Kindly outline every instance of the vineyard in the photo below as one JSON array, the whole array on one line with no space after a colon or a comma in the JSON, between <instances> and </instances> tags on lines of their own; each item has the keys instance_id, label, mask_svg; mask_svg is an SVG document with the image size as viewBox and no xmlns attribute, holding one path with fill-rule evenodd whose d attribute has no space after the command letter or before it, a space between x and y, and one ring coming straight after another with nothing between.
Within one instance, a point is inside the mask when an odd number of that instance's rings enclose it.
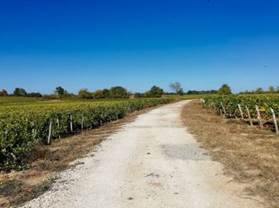
<instances>
[{"instance_id":1,"label":"vineyard","mask_svg":"<svg viewBox=\"0 0 279 208\"><path fill-rule=\"evenodd\" d=\"M279 117L279 96L275 94L271 94L269 95L238 95L216 96L218 95L212 96L208 96L203 99L204 106L213 110L217 113L227 118L241 119L250 123L250 125L259 125L260 128L273 128L278 134L278 124L277 120Z\"/></svg>"},{"instance_id":2,"label":"vineyard","mask_svg":"<svg viewBox=\"0 0 279 208\"><path fill-rule=\"evenodd\" d=\"M50 144L53 139L61 138L81 131L85 129L91 129L96 128L106 123L123 117L127 114L136 111L161 104L165 104L173 101L173 99L167 98L151 98L149 99L115 100L94 102L90 101L62 102L61 103L57 102L51 103L38 102L22 104L12 104L6 105L2 103L0 107L0 169L8 169L12 168L19 169L23 167L26 163L26 159L31 154L32 150L36 144L41 143Z\"/></svg>"}]
</instances>

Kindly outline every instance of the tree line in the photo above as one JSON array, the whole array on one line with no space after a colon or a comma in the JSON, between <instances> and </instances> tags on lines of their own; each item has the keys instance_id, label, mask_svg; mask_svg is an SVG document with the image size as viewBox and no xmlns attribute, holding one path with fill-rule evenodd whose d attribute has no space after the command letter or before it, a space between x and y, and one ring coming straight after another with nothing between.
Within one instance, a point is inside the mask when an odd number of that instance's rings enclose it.
<instances>
[{"instance_id":1,"label":"tree line","mask_svg":"<svg viewBox=\"0 0 279 208\"><path fill-rule=\"evenodd\" d=\"M7 90L4 89L0 90L0 96L17 96L32 97L42 97L42 94L38 92L33 92L27 93L27 91L25 89L21 88L15 88L12 94L9 94Z\"/></svg>"},{"instance_id":2,"label":"tree line","mask_svg":"<svg viewBox=\"0 0 279 208\"><path fill-rule=\"evenodd\" d=\"M266 90L265 90L262 88L257 88L256 90L248 91L239 92L239 94L266 94L275 93L279 93L279 86L277 87L271 86ZM227 84L225 84L221 86L218 91L215 92L219 94L222 95L226 95L233 94L231 89L229 85Z\"/></svg>"},{"instance_id":3,"label":"tree line","mask_svg":"<svg viewBox=\"0 0 279 208\"><path fill-rule=\"evenodd\" d=\"M115 98L119 98L140 97L160 97L165 93L163 89L159 87L154 85L151 89L143 93L131 93L125 88L121 86L115 86L108 89L107 88L103 89L100 89L92 92L87 89L84 88L79 90L78 94L74 94L69 92L65 89L63 87L59 86L55 88L54 93L50 94L44 95L38 92L28 92L23 88L15 88L13 92L14 93L9 94L7 90L4 89L0 91L0 96L8 96L29 97L36 97L57 98L78 97L86 99L96 99Z\"/></svg>"},{"instance_id":4,"label":"tree line","mask_svg":"<svg viewBox=\"0 0 279 208\"><path fill-rule=\"evenodd\" d=\"M260 87L254 90L249 91L245 91L239 93L241 94L258 94L273 93L279 93L279 86L275 87L276 86L272 86L268 87L268 89L264 89Z\"/></svg>"},{"instance_id":5,"label":"tree line","mask_svg":"<svg viewBox=\"0 0 279 208\"><path fill-rule=\"evenodd\" d=\"M164 90L158 86L154 85L147 91L143 93L135 92L137 93L131 93L125 88L121 86L116 86L109 88L100 89L92 92L85 88L79 90L78 94L69 93L67 90L60 86L56 87L53 94L43 95L38 92L28 92L23 88L15 88L13 92L10 95L6 89L0 90L0 96L11 96L32 97L36 97L57 98L74 97L78 97L86 99L94 99L117 98L126 98L133 97L137 98L150 97L160 97L163 95L191 95L214 94L227 95L232 94L231 88L228 84L224 84L217 90L188 90L186 93L179 82L174 82L169 85L171 92L164 92ZM252 94L275 93L279 93L279 86L277 87L270 86L267 91L262 88L257 88L256 90L239 92L239 94Z\"/></svg>"},{"instance_id":6,"label":"tree line","mask_svg":"<svg viewBox=\"0 0 279 208\"><path fill-rule=\"evenodd\" d=\"M131 93L125 88L121 86L115 86L108 89L106 88L97 90L92 92L85 88L78 90L80 91L76 94L70 93L65 89L61 86L56 87L53 94L42 95L41 93L37 92L27 92L24 88L20 88L18 87L14 89L13 93L9 94L7 90L4 89L0 91L0 96L8 96L31 97L41 97L56 98L75 97L79 96L78 97L87 99L91 99L114 98L126 98L133 97L137 98L144 97L160 97L165 94L166 94L163 89L158 86L154 85L147 91L143 93L135 92L137 93ZM170 88L174 91L175 94L179 94L180 95L184 94L183 90L180 83L176 82L170 84Z\"/></svg>"}]
</instances>

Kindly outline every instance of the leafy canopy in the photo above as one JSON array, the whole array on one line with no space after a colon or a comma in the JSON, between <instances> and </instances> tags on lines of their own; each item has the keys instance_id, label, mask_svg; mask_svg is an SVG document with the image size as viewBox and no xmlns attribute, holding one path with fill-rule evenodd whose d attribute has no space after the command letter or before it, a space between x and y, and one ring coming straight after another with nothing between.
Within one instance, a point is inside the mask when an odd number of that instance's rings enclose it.
<instances>
[{"instance_id":1,"label":"leafy canopy","mask_svg":"<svg viewBox=\"0 0 279 208\"><path fill-rule=\"evenodd\" d=\"M226 84L223 84L221 87L220 89L219 87L218 94L223 95L227 95L232 94L232 92L230 86Z\"/></svg>"}]
</instances>

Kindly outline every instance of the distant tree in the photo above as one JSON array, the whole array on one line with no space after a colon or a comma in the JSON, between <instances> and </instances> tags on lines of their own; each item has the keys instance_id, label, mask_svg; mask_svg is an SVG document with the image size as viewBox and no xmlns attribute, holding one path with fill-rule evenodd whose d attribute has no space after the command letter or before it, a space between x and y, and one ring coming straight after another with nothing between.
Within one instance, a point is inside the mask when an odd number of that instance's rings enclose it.
<instances>
[{"instance_id":1,"label":"distant tree","mask_svg":"<svg viewBox=\"0 0 279 208\"><path fill-rule=\"evenodd\" d=\"M171 83L170 86L171 90L175 91L177 93L175 94L182 95L183 93L183 88L182 88L180 83L178 82L173 82L175 83Z\"/></svg>"},{"instance_id":2,"label":"distant tree","mask_svg":"<svg viewBox=\"0 0 279 208\"><path fill-rule=\"evenodd\" d=\"M0 96L8 96L8 94L7 90L3 89L0 91Z\"/></svg>"},{"instance_id":3,"label":"distant tree","mask_svg":"<svg viewBox=\"0 0 279 208\"><path fill-rule=\"evenodd\" d=\"M14 96L26 96L27 94L26 90L22 88L15 88L14 92L13 93Z\"/></svg>"},{"instance_id":4,"label":"distant tree","mask_svg":"<svg viewBox=\"0 0 279 208\"><path fill-rule=\"evenodd\" d=\"M249 94L253 93L247 90L239 92L239 94Z\"/></svg>"},{"instance_id":5,"label":"distant tree","mask_svg":"<svg viewBox=\"0 0 279 208\"><path fill-rule=\"evenodd\" d=\"M103 90L97 90L93 93L93 97L97 99L105 98L109 98L110 96L110 90L106 89L101 89Z\"/></svg>"},{"instance_id":6,"label":"distant tree","mask_svg":"<svg viewBox=\"0 0 279 208\"><path fill-rule=\"evenodd\" d=\"M268 90L268 92L273 93L275 92L275 87L271 86L270 86Z\"/></svg>"},{"instance_id":7,"label":"distant tree","mask_svg":"<svg viewBox=\"0 0 279 208\"><path fill-rule=\"evenodd\" d=\"M28 93L27 96L30 97L42 97L42 94L38 92L30 92L32 93Z\"/></svg>"},{"instance_id":8,"label":"distant tree","mask_svg":"<svg viewBox=\"0 0 279 208\"><path fill-rule=\"evenodd\" d=\"M92 93L87 90L89 89L80 89L78 95L80 98L90 99L93 98Z\"/></svg>"},{"instance_id":9,"label":"distant tree","mask_svg":"<svg viewBox=\"0 0 279 208\"><path fill-rule=\"evenodd\" d=\"M259 93L260 94L264 92L263 88L260 87L256 89L255 92L255 93Z\"/></svg>"},{"instance_id":10,"label":"distant tree","mask_svg":"<svg viewBox=\"0 0 279 208\"><path fill-rule=\"evenodd\" d=\"M105 98L104 97L103 90L97 90L93 93L93 97L97 99Z\"/></svg>"},{"instance_id":11,"label":"distant tree","mask_svg":"<svg viewBox=\"0 0 279 208\"><path fill-rule=\"evenodd\" d=\"M149 97L161 97L164 93L163 89L159 88L161 87L156 86L152 86L152 88L144 94L146 95L144 96Z\"/></svg>"},{"instance_id":12,"label":"distant tree","mask_svg":"<svg viewBox=\"0 0 279 208\"><path fill-rule=\"evenodd\" d=\"M192 95L195 94L193 95L198 94L216 94L219 92L216 90L199 90L201 91L197 90L188 90L186 94Z\"/></svg>"},{"instance_id":13,"label":"distant tree","mask_svg":"<svg viewBox=\"0 0 279 208\"><path fill-rule=\"evenodd\" d=\"M116 86L111 88L110 87L109 94L110 92L110 97L113 98L128 98L129 96L128 91L124 88L120 86Z\"/></svg>"},{"instance_id":14,"label":"distant tree","mask_svg":"<svg viewBox=\"0 0 279 208\"><path fill-rule=\"evenodd\" d=\"M140 98L144 97L144 94L142 93L137 92L135 93L134 94L134 98Z\"/></svg>"},{"instance_id":15,"label":"distant tree","mask_svg":"<svg viewBox=\"0 0 279 208\"><path fill-rule=\"evenodd\" d=\"M232 94L231 88L228 86L230 85L224 84L219 88L218 93L218 94L223 95L227 95Z\"/></svg>"},{"instance_id":16,"label":"distant tree","mask_svg":"<svg viewBox=\"0 0 279 208\"><path fill-rule=\"evenodd\" d=\"M110 96L110 90L105 88L105 89L102 90L103 96L105 98L109 98Z\"/></svg>"},{"instance_id":17,"label":"distant tree","mask_svg":"<svg viewBox=\"0 0 279 208\"><path fill-rule=\"evenodd\" d=\"M62 97L68 94L68 93L63 87L59 86L57 88L56 86L55 93L56 95L60 97Z\"/></svg>"},{"instance_id":18,"label":"distant tree","mask_svg":"<svg viewBox=\"0 0 279 208\"><path fill-rule=\"evenodd\" d=\"M279 93L279 86L276 87L276 92Z\"/></svg>"}]
</instances>

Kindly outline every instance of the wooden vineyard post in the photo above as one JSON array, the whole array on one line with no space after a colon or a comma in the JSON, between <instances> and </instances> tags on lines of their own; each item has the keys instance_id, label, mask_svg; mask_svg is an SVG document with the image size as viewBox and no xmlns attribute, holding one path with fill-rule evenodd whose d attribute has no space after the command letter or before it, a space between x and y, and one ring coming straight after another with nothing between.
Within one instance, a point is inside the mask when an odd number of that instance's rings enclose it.
<instances>
[{"instance_id":1,"label":"wooden vineyard post","mask_svg":"<svg viewBox=\"0 0 279 208\"><path fill-rule=\"evenodd\" d=\"M271 108L270 109L272 114L273 120L275 127L276 134L279 134L278 126L275 114L274 110Z\"/></svg>"},{"instance_id":2,"label":"wooden vineyard post","mask_svg":"<svg viewBox=\"0 0 279 208\"><path fill-rule=\"evenodd\" d=\"M60 123L59 118L56 119L57 127L60 128Z\"/></svg>"},{"instance_id":3,"label":"wooden vineyard post","mask_svg":"<svg viewBox=\"0 0 279 208\"><path fill-rule=\"evenodd\" d=\"M212 101L209 106L210 108L209 109L214 111L216 114L217 110L215 105Z\"/></svg>"},{"instance_id":4,"label":"wooden vineyard post","mask_svg":"<svg viewBox=\"0 0 279 208\"><path fill-rule=\"evenodd\" d=\"M244 119L244 115L240 104L238 104L238 108L240 112L241 115L241 119Z\"/></svg>"},{"instance_id":5,"label":"wooden vineyard post","mask_svg":"<svg viewBox=\"0 0 279 208\"><path fill-rule=\"evenodd\" d=\"M216 112L216 108L215 103L212 102L211 105L214 111Z\"/></svg>"},{"instance_id":6,"label":"wooden vineyard post","mask_svg":"<svg viewBox=\"0 0 279 208\"><path fill-rule=\"evenodd\" d=\"M259 123L260 128L263 128L263 125L260 113L259 108L256 104L255 108L256 107L257 114L257 118Z\"/></svg>"},{"instance_id":7,"label":"wooden vineyard post","mask_svg":"<svg viewBox=\"0 0 279 208\"><path fill-rule=\"evenodd\" d=\"M47 145L50 145L51 141L52 129L52 121L50 121L49 126L49 131L47 141Z\"/></svg>"},{"instance_id":8,"label":"wooden vineyard post","mask_svg":"<svg viewBox=\"0 0 279 208\"><path fill-rule=\"evenodd\" d=\"M250 112L248 107L246 106L245 106L247 113L250 125L251 126L253 126L253 122L252 121Z\"/></svg>"},{"instance_id":9,"label":"wooden vineyard post","mask_svg":"<svg viewBox=\"0 0 279 208\"><path fill-rule=\"evenodd\" d=\"M203 99L199 100L201 101L203 107L205 107L205 100Z\"/></svg>"},{"instance_id":10,"label":"wooden vineyard post","mask_svg":"<svg viewBox=\"0 0 279 208\"><path fill-rule=\"evenodd\" d=\"M73 131L73 119L71 114L70 116L70 128L71 134Z\"/></svg>"},{"instance_id":11,"label":"wooden vineyard post","mask_svg":"<svg viewBox=\"0 0 279 208\"><path fill-rule=\"evenodd\" d=\"M32 128L32 137L35 138L36 133L34 128Z\"/></svg>"},{"instance_id":12,"label":"wooden vineyard post","mask_svg":"<svg viewBox=\"0 0 279 208\"><path fill-rule=\"evenodd\" d=\"M81 130L83 133L84 125L84 116L82 116L81 123Z\"/></svg>"},{"instance_id":13,"label":"wooden vineyard post","mask_svg":"<svg viewBox=\"0 0 279 208\"><path fill-rule=\"evenodd\" d=\"M224 114L224 119L226 116L226 110L223 104L223 102L220 103Z\"/></svg>"},{"instance_id":14,"label":"wooden vineyard post","mask_svg":"<svg viewBox=\"0 0 279 208\"><path fill-rule=\"evenodd\" d=\"M8 138L8 130L6 129L4 133L4 140L7 140Z\"/></svg>"},{"instance_id":15,"label":"wooden vineyard post","mask_svg":"<svg viewBox=\"0 0 279 208\"><path fill-rule=\"evenodd\" d=\"M220 116L223 116L223 112L222 109L219 109Z\"/></svg>"},{"instance_id":16,"label":"wooden vineyard post","mask_svg":"<svg viewBox=\"0 0 279 208\"><path fill-rule=\"evenodd\" d=\"M58 117L57 120L56 120L58 132L60 131L60 122ZM60 140L60 137L61 139L60 132L58 136Z\"/></svg>"}]
</instances>

